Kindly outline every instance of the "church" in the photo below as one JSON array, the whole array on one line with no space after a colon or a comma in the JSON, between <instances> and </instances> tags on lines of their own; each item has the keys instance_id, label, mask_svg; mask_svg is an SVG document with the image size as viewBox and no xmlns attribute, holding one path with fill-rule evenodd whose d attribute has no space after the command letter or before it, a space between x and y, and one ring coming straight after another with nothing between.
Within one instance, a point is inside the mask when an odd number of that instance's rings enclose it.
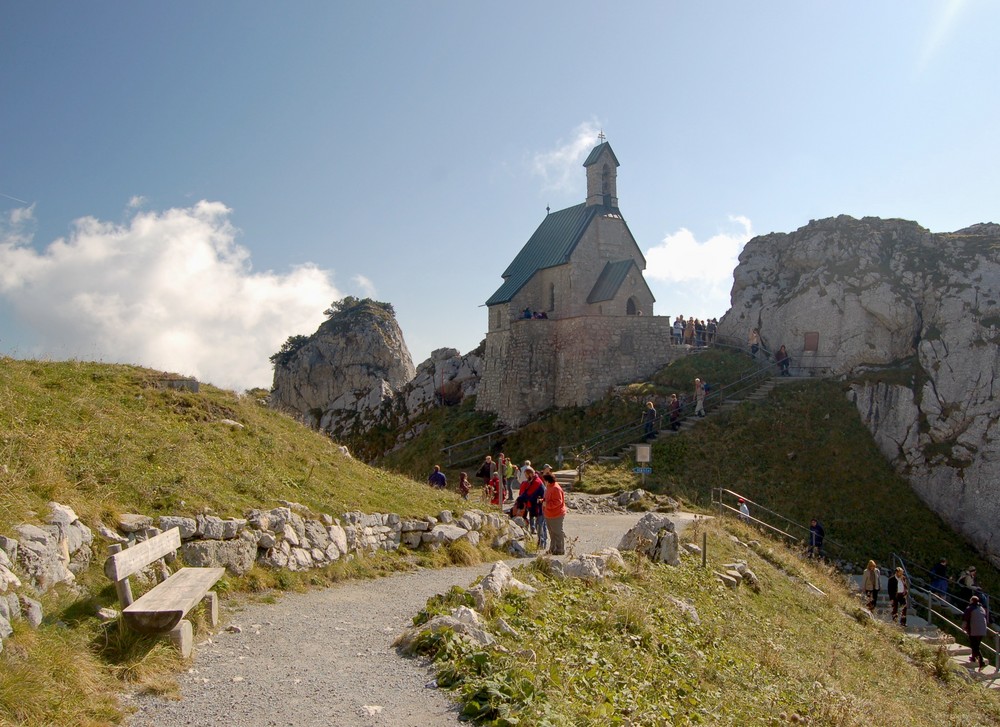
<instances>
[{"instance_id":1,"label":"church","mask_svg":"<svg viewBox=\"0 0 1000 727\"><path fill-rule=\"evenodd\" d=\"M619 162L609 143L602 138L584 162L588 190L583 203L548 214L502 274L503 283L486 302L489 313L483 373L477 397L477 410L494 412L507 424L517 427L548 408L586 405L602 396L613 386L649 376L678 354L670 345L670 318L653 316L654 297L644 279L645 259L619 208L617 186Z\"/></svg>"},{"instance_id":2,"label":"church","mask_svg":"<svg viewBox=\"0 0 1000 727\"><path fill-rule=\"evenodd\" d=\"M487 301L490 332L508 329L512 321L523 318L526 309L532 313L544 313L547 318L602 315L652 315L654 298L642 275L645 260L618 207L617 186L618 161L609 143L605 141L593 149L584 163L587 177L587 195L584 203L548 214L502 275L504 282Z\"/></svg>"}]
</instances>

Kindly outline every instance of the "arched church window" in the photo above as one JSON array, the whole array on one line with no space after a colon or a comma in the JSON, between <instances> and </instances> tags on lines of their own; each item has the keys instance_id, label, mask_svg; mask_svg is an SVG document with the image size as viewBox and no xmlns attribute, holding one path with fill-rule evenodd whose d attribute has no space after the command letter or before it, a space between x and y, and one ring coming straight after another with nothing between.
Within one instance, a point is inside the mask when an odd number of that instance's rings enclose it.
<instances>
[{"instance_id":1,"label":"arched church window","mask_svg":"<svg viewBox=\"0 0 1000 727\"><path fill-rule=\"evenodd\" d=\"M610 169L609 164L605 163L602 169L602 194L606 195L610 193Z\"/></svg>"},{"instance_id":2,"label":"arched church window","mask_svg":"<svg viewBox=\"0 0 1000 727\"><path fill-rule=\"evenodd\" d=\"M627 301L626 307L626 311L627 315L637 315L637 307L634 298L630 297Z\"/></svg>"}]
</instances>

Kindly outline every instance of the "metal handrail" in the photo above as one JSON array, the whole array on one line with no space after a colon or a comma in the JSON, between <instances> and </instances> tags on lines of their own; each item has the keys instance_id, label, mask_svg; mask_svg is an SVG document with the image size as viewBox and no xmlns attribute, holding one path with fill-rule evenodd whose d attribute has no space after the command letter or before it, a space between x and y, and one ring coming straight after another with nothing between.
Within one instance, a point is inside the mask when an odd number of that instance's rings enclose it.
<instances>
[{"instance_id":1,"label":"metal handrail","mask_svg":"<svg viewBox=\"0 0 1000 727\"><path fill-rule=\"evenodd\" d=\"M507 428L500 428L492 431L442 448L441 452L447 455L449 467L453 465L453 461L454 451L458 448L476 443L483 439L487 440L486 450L492 449L493 437L500 435L505 434L511 431ZM477 450L477 458L480 451Z\"/></svg>"}]
</instances>

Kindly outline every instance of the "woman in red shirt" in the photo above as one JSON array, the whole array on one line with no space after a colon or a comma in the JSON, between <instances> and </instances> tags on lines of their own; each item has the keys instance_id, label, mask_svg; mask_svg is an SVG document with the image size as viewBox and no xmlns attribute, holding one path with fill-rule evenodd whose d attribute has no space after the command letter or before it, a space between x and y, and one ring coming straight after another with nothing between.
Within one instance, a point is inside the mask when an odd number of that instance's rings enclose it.
<instances>
[{"instance_id":1,"label":"woman in red shirt","mask_svg":"<svg viewBox=\"0 0 1000 727\"><path fill-rule=\"evenodd\" d=\"M552 474L546 473L543 477L545 483L545 493L543 501L542 511L546 521L550 543L550 555L565 555L564 517L567 511L564 492Z\"/></svg>"}]
</instances>

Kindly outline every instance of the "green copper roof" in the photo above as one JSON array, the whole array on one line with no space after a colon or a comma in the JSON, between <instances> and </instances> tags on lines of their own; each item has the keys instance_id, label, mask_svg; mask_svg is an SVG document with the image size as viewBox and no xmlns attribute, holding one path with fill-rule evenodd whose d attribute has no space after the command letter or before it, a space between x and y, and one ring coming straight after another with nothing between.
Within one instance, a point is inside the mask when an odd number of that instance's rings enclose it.
<instances>
[{"instance_id":1,"label":"green copper roof","mask_svg":"<svg viewBox=\"0 0 1000 727\"><path fill-rule=\"evenodd\" d=\"M630 269L635 265L635 261L630 259L608 262L603 269L587 299L587 303L595 303L613 299L627 276Z\"/></svg>"},{"instance_id":2,"label":"green copper roof","mask_svg":"<svg viewBox=\"0 0 1000 727\"><path fill-rule=\"evenodd\" d=\"M582 204L548 214L503 274L504 282L500 287L486 302L486 306L509 302L538 270L568 263L574 249L595 216L617 210L601 205L588 206Z\"/></svg>"},{"instance_id":3,"label":"green copper roof","mask_svg":"<svg viewBox=\"0 0 1000 727\"><path fill-rule=\"evenodd\" d=\"M604 150L607 149L615 163L616 166L621 166L608 142L604 142L597 146L592 150L583 164L584 168L590 166L596 163Z\"/></svg>"}]
</instances>

